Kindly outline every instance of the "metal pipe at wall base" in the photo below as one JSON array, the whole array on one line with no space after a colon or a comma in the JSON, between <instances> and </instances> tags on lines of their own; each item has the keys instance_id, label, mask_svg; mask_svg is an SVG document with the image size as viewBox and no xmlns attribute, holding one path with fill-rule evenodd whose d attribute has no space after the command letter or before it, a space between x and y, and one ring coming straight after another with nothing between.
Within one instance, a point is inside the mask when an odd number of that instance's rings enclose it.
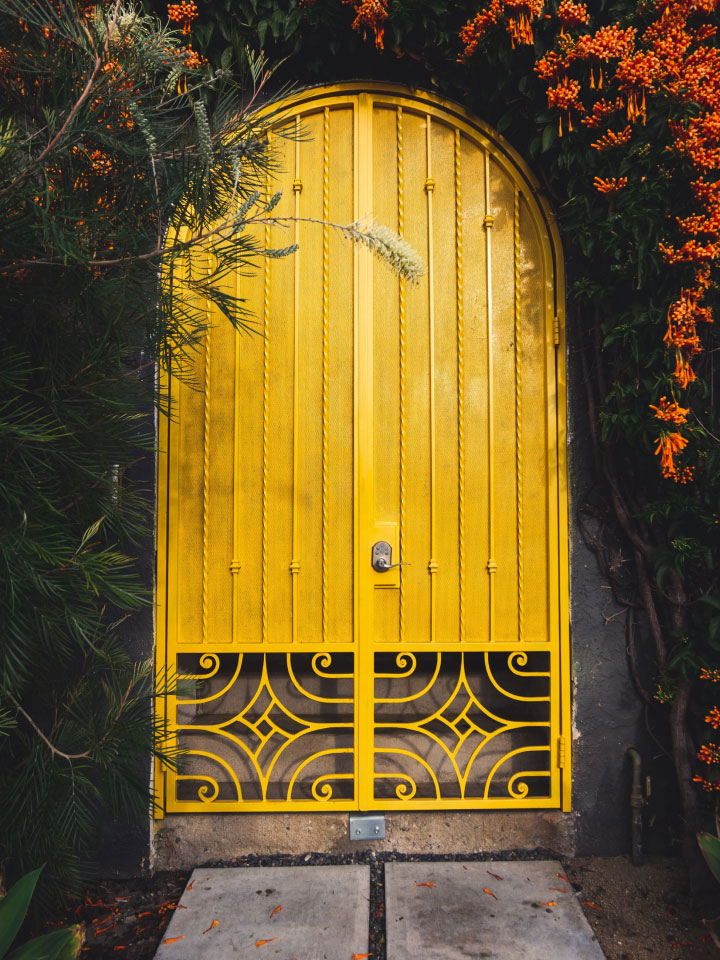
<instances>
[{"instance_id":1,"label":"metal pipe at wall base","mask_svg":"<svg viewBox=\"0 0 720 960\"><path fill-rule=\"evenodd\" d=\"M643 861L642 831L643 827L642 818L643 799L641 788L641 756L635 748L630 747L626 751L632 762L632 783L630 797L631 819L631 860L634 865L641 865Z\"/></svg>"}]
</instances>

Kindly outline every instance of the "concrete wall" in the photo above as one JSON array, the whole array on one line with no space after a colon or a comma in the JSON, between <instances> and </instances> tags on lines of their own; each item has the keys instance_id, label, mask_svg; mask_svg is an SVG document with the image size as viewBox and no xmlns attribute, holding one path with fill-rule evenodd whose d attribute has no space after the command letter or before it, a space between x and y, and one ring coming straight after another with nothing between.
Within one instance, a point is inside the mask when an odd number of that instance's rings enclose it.
<instances>
[{"instance_id":1,"label":"concrete wall","mask_svg":"<svg viewBox=\"0 0 720 960\"><path fill-rule=\"evenodd\" d=\"M406 853L492 853L541 849L560 856L572 856L575 850L575 816L554 811L491 812L448 811L444 812L389 812L386 816L386 836L384 840L358 842L348 839L348 814L304 814L174 815L156 823L154 863L158 869L184 869L208 862L223 861L250 854L258 855L320 853L339 854L368 849Z\"/></svg>"}]
</instances>

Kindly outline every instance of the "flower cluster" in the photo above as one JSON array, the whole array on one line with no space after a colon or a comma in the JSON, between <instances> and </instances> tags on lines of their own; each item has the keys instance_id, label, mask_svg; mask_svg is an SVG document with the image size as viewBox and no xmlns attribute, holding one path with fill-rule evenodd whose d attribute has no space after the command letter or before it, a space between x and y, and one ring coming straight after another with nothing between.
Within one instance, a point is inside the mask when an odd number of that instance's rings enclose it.
<instances>
[{"instance_id":1,"label":"flower cluster","mask_svg":"<svg viewBox=\"0 0 720 960\"><path fill-rule=\"evenodd\" d=\"M605 124L608 117L613 115L624 109L624 102L622 98L618 98L614 101L608 101L604 99L600 99L593 104L592 109L582 120L583 125L591 129L595 129Z\"/></svg>"},{"instance_id":2,"label":"flower cluster","mask_svg":"<svg viewBox=\"0 0 720 960\"><path fill-rule=\"evenodd\" d=\"M707 281L708 270L696 272L696 279L703 284L690 289L683 289L679 298L671 304L668 310L667 327L664 339L667 348L675 351L676 365L673 377L681 388L686 389L689 383L695 380L696 376L690 362L702 349L697 329L697 322L712 322L712 316L709 308L701 305L700 301ZM694 255L698 258L695 262L699 264L708 259L713 258L709 255L713 252L694 243ZM668 257L669 262L678 262Z\"/></svg>"},{"instance_id":3,"label":"flower cluster","mask_svg":"<svg viewBox=\"0 0 720 960\"><path fill-rule=\"evenodd\" d=\"M589 15L586 4L582 3L576 3L571 0L561 0L557 12L557 17L561 24L561 29L577 27L589 23Z\"/></svg>"},{"instance_id":4,"label":"flower cluster","mask_svg":"<svg viewBox=\"0 0 720 960\"><path fill-rule=\"evenodd\" d=\"M580 82L565 76L557 85L548 89L547 96L549 106L565 112L567 117L568 129L572 131L571 109L580 112L584 112L584 106L579 98L580 90ZM559 131L562 136L562 115L559 121Z\"/></svg>"},{"instance_id":5,"label":"flower cluster","mask_svg":"<svg viewBox=\"0 0 720 960\"><path fill-rule=\"evenodd\" d=\"M718 729L720 726L720 709L715 705L705 717L705 722L711 725L714 730Z\"/></svg>"},{"instance_id":6,"label":"flower cluster","mask_svg":"<svg viewBox=\"0 0 720 960\"><path fill-rule=\"evenodd\" d=\"M198 11L196 3L184 1L176 4L168 4L168 18L171 22L181 24L183 34L189 34L191 29L191 25L198 15Z\"/></svg>"},{"instance_id":7,"label":"flower cluster","mask_svg":"<svg viewBox=\"0 0 720 960\"><path fill-rule=\"evenodd\" d=\"M475 53L480 42L494 27L504 20L505 28L511 39L513 47L517 44L531 45L534 40L532 24L543 16L544 8L544 0L491 0L490 4L463 27L460 33L460 39L463 45L463 49L460 59L465 60ZM571 18L570 8L583 8L582 4L569 3L565 0L564 4L568 11L568 17Z\"/></svg>"},{"instance_id":8,"label":"flower cluster","mask_svg":"<svg viewBox=\"0 0 720 960\"><path fill-rule=\"evenodd\" d=\"M712 743L708 743L699 749L697 756L700 761L707 764L720 764L720 747Z\"/></svg>"},{"instance_id":9,"label":"flower cluster","mask_svg":"<svg viewBox=\"0 0 720 960\"><path fill-rule=\"evenodd\" d=\"M658 402L658 406L650 405L650 409L655 410L655 418L663 421L672 423L676 425L681 425L687 422L687 415L690 409L680 407L676 401L669 401L667 397L663 396Z\"/></svg>"},{"instance_id":10,"label":"flower cluster","mask_svg":"<svg viewBox=\"0 0 720 960\"><path fill-rule=\"evenodd\" d=\"M207 63L207 59L193 49L191 44L188 44L186 50L184 58L184 67L189 70L195 70L202 69Z\"/></svg>"},{"instance_id":11,"label":"flower cluster","mask_svg":"<svg viewBox=\"0 0 720 960\"><path fill-rule=\"evenodd\" d=\"M702 790L706 792L716 791L720 791L720 779L713 781L707 779L699 775L695 775L692 780L700 785Z\"/></svg>"},{"instance_id":12,"label":"flower cluster","mask_svg":"<svg viewBox=\"0 0 720 960\"><path fill-rule=\"evenodd\" d=\"M170 22L182 25L182 33L187 36L190 34L193 21L198 17L198 9L196 4L190 0L181 0L181 3L168 3L167 9ZM201 70L206 66L207 60L197 51L193 49L192 45L188 40L186 48L181 49L181 62L183 70ZM187 92L187 79L184 75L178 78L178 93Z\"/></svg>"},{"instance_id":13,"label":"flower cluster","mask_svg":"<svg viewBox=\"0 0 720 960\"><path fill-rule=\"evenodd\" d=\"M628 181L628 177L610 178L605 178L595 177L593 182L597 191L604 194L615 194L620 192L627 187Z\"/></svg>"},{"instance_id":14,"label":"flower cluster","mask_svg":"<svg viewBox=\"0 0 720 960\"><path fill-rule=\"evenodd\" d=\"M660 456L663 476L670 478L677 478L679 482L686 482L692 478L692 470L683 477L682 470L678 477L679 469L674 459L688 444L688 439L678 432L660 434L656 441L655 455Z\"/></svg>"},{"instance_id":15,"label":"flower cluster","mask_svg":"<svg viewBox=\"0 0 720 960\"><path fill-rule=\"evenodd\" d=\"M372 33L377 50L384 50L384 26L388 16L387 0L342 0L346 4L353 4L356 16L351 27L366 39L368 31Z\"/></svg>"},{"instance_id":16,"label":"flower cluster","mask_svg":"<svg viewBox=\"0 0 720 960\"><path fill-rule=\"evenodd\" d=\"M716 683L720 682L720 669L715 668L711 669L705 668L701 668L699 675L699 679L703 679L711 681L712 683Z\"/></svg>"},{"instance_id":17,"label":"flower cluster","mask_svg":"<svg viewBox=\"0 0 720 960\"><path fill-rule=\"evenodd\" d=\"M605 134L596 141L591 144L592 147L600 151L606 151L616 147L621 147L628 143L631 138L632 132L632 128L628 125L623 130L618 133L608 129Z\"/></svg>"},{"instance_id":18,"label":"flower cluster","mask_svg":"<svg viewBox=\"0 0 720 960\"><path fill-rule=\"evenodd\" d=\"M720 765L720 746L712 742L708 742L700 747L696 755L699 762L705 765L716 767ZM692 778L705 792L720 791L720 778L714 780L702 775L697 775ZM720 724L720 712L716 706L705 719L716 730ZM710 670L704 669L700 671L700 679L714 678L720 679L720 670Z\"/></svg>"}]
</instances>

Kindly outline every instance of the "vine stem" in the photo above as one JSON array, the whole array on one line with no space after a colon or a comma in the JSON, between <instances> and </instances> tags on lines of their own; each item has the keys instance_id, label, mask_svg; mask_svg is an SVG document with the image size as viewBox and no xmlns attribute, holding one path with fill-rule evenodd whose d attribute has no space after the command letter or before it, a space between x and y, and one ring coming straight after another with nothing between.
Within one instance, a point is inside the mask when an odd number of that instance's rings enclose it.
<instances>
[{"instance_id":1,"label":"vine stem","mask_svg":"<svg viewBox=\"0 0 720 960\"><path fill-rule=\"evenodd\" d=\"M673 759L677 777L684 817L683 851L686 860L689 864L697 855L698 850L695 836L697 803L695 790L692 783L691 747L689 738L687 718L692 684L686 680L679 685L671 707L670 720L670 729Z\"/></svg>"}]
</instances>

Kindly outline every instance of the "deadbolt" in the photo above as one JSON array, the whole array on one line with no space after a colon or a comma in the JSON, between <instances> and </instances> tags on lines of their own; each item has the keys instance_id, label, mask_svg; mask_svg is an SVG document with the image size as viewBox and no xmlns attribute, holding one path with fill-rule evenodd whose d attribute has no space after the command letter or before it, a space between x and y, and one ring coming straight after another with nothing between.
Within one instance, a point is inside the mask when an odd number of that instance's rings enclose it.
<instances>
[{"instance_id":1,"label":"deadbolt","mask_svg":"<svg viewBox=\"0 0 720 960\"><path fill-rule=\"evenodd\" d=\"M376 572L385 572L392 568L408 564L400 562L392 564L392 550L391 545L386 541L382 540L375 543L372 548L371 561L371 565Z\"/></svg>"}]
</instances>

